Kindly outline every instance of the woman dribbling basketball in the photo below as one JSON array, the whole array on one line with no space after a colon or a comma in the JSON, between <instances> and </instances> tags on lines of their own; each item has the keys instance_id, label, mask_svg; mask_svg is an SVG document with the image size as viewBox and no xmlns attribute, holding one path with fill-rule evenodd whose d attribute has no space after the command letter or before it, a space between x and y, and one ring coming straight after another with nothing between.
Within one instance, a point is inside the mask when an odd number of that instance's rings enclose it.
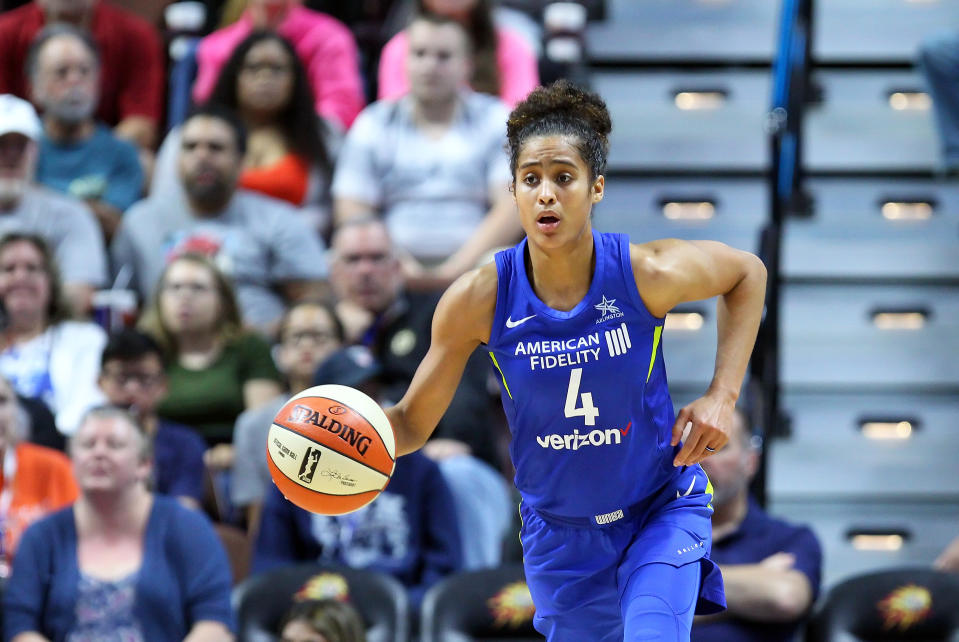
<instances>
[{"instance_id":1,"label":"woman dribbling basketball","mask_svg":"<svg viewBox=\"0 0 959 642\"><path fill-rule=\"evenodd\" d=\"M610 118L602 99L562 81L535 91L511 113L507 131L515 201L527 239L456 281L444 295L434 317L432 344L403 400L386 412L395 431L398 455L422 446L449 404L468 356L481 343L501 377L502 398L512 433L510 450L522 499L522 540L527 581L536 607L535 627L551 641L688 640L693 614L717 612L726 606L718 568L708 559L711 542L711 486L698 463L723 446L762 313L766 271L757 257L717 243L665 240L632 245L624 235L598 233L591 228L591 208L603 198ZM704 395L674 415L659 343L665 316L676 304L719 296L717 357L713 380ZM684 444L679 443L688 423L692 425Z\"/></svg>"}]
</instances>

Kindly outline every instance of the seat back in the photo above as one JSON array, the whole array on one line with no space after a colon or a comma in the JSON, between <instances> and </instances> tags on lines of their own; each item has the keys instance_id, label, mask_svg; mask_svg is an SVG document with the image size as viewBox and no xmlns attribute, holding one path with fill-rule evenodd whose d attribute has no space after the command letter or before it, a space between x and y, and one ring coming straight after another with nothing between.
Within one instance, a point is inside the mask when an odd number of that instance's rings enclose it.
<instances>
[{"instance_id":1,"label":"seat back","mask_svg":"<svg viewBox=\"0 0 959 642\"><path fill-rule=\"evenodd\" d=\"M948 642L959 638L959 577L922 567L891 569L854 576L833 587L826 596L807 629L807 642L837 642L841 640L868 640L872 642L901 641Z\"/></svg>"},{"instance_id":2,"label":"seat back","mask_svg":"<svg viewBox=\"0 0 959 642\"><path fill-rule=\"evenodd\" d=\"M278 639L275 634L283 617L295 600L332 598L347 601L358 611L366 627L368 642L407 642L409 627L409 605L405 589L394 578L377 572L332 565L310 563L279 568L252 576L235 588L232 597L233 607L237 617L239 639L244 642L264 642Z\"/></svg>"},{"instance_id":3,"label":"seat back","mask_svg":"<svg viewBox=\"0 0 959 642\"><path fill-rule=\"evenodd\" d=\"M534 609L522 566L517 564L498 568L458 573L447 578L432 587L425 596L421 616L421 642L459 642L474 641L521 642L536 641L544 639L534 629L532 623Z\"/></svg>"}]
</instances>

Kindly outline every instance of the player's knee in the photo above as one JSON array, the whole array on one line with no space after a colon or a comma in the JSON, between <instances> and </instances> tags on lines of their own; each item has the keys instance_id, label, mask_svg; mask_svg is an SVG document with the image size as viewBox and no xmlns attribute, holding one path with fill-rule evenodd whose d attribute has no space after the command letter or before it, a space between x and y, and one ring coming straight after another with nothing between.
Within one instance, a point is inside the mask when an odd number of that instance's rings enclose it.
<instances>
[{"instance_id":1,"label":"player's knee","mask_svg":"<svg viewBox=\"0 0 959 642\"><path fill-rule=\"evenodd\" d=\"M689 630L684 626L683 621L668 602L658 595L645 594L634 596L629 605L626 626L625 642L674 642L689 641Z\"/></svg>"}]
</instances>

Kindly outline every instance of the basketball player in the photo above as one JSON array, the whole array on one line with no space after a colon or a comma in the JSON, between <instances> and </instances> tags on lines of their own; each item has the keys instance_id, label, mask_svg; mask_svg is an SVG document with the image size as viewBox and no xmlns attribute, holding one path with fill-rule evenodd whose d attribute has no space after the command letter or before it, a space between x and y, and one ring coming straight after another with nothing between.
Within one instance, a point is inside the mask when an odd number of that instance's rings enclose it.
<instances>
[{"instance_id":1,"label":"basketball player","mask_svg":"<svg viewBox=\"0 0 959 642\"><path fill-rule=\"evenodd\" d=\"M468 356L481 343L501 377L502 399L512 431L511 455L522 500L522 540L527 581L536 607L535 627L552 641L688 640L694 612L708 614L725 608L721 576L709 557L711 541L711 487L698 463L723 447L760 320L765 290L765 268L756 256L717 243L664 240L631 245L624 235L595 233L591 225L591 207L603 199L610 118L602 99L562 81L535 91L511 113L507 127L513 194L527 239L454 282L436 309L430 348L403 399L387 413L396 434L398 455L421 447L448 405ZM718 296L718 344L714 377L705 394L675 415L668 391L660 341L665 314L678 303Z\"/></svg>"}]
</instances>

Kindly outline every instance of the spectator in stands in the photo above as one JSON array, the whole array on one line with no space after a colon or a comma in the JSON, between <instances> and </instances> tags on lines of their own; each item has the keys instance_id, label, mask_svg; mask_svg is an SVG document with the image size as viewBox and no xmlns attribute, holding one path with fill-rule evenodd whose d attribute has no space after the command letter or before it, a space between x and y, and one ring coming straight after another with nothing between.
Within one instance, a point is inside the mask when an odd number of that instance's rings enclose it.
<instances>
[{"instance_id":1,"label":"spectator in stands","mask_svg":"<svg viewBox=\"0 0 959 642\"><path fill-rule=\"evenodd\" d=\"M476 91L498 96L512 109L539 84L537 56L522 36L510 29L495 25L490 0L414 0L417 14L434 13L456 20L467 30L473 44L471 74L463 80ZM393 99L401 97L412 89L408 72L408 59L411 55L422 55L418 48L411 46L409 28L395 35L384 47L380 58L378 77L378 99Z\"/></svg>"},{"instance_id":2,"label":"spectator in stands","mask_svg":"<svg viewBox=\"0 0 959 642\"><path fill-rule=\"evenodd\" d=\"M210 523L202 513L183 507L173 499L151 494L145 485L150 473L149 443L131 416L117 408L101 408L89 412L72 440L70 452L81 495L74 505L36 522L24 534L4 596L4 637L18 642L32 640L184 640L188 642L231 640L232 621L230 602L231 579L228 559Z\"/></svg>"},{"instance_id":3,"label":"spectator in stands","mask_svg":"<svg viewBox=\"0 0 959 642\"><path fill-rule=\"evenodd\" d=\"M959 32L953 31L940 33L926 39L921 43L919 53L919 65L925 77L932 100L940 140L943 169L950 175L959 175Z\"/></svg>"},{"instance_id":4,"label":"spectator in stands","mask_svg":"<svg viewBox=\"0 0 959 642\"><path fill-rule=\"evenodd\" d=\"M9 577L10 564L21 536L28 525L50 512L60 509L76 500L78 491L68 459L63 453L23 441L26 429L26 414L18 403L12 385L0 375L0 460L3 464L0 481L0 513L0 578Z\"/></svg>"},{"instance_id":5,"label":"spectator in stands","mask_svg":"<svg viewBox=\"0 0 959 642\"><path fill-rule=\"evenodd\" d=\"M355 512L339 516L330 516L312 513L298 507L285 499L275 485L271 487L264 504L263 515L255 540L252 567L254 572L299 562L322 560L391 574L408 588L413 613L417 613L425 591L439 580L461 568L461 542L451 493L436 463L418 452L397 459L394 472L385 490L371 503ZM339 383L362 389L375 398L376 377L380 367L374 361L349 361L336 367L338 378L327 383Z\"/></svg>"},{"instance_id":6,"label":"spectator in stands","mask_svg":"<svg viewBox=\"0 0 959 642\"><path fill-rule=\"evenodd\" d=\"M347 136L339 156L333 184L334 214L338 224L354 217L376 213L383 216L397 245L431 268L427 273L409 261L403 263L413 286L421 279L441 287L473 266L487 251L519 238L520 228L508 190L509 171L504 151L506 108L498 99L462 88L470 72L468 34L458 22L430 14L417 18L408 29L410 49L415 54L408 58L411 92L399 100L381 100L365 109Z\"/></svg>"},{"instance_id":7,"label":"spectator in stands","mask_svg":"<svg viewBox=\"0 0 959 642\"><path fill-rule=\"evenodd\" d=\"M318 366L340 347L344 339L342 326L330 305L313 302L301 302L291 307L284 316L279 327L279 342L274 351L275 360L286 381L287 386L285 391L267 403L257 408L244 411L237 420L233 435L235 454L231 487L231 500L235 507L245 510L250 532L255 532L265 495L272 483L264 452L267 436L274 417L291 396L311 386Z\"/></svg>"},{"instance_id":8,"label":"spectator in stands","mask_svg":"<svg viewBox=\"0 0 959 642\"><path fill-rule=\"evenodd\" d=\"M211 104L198 110L183 124L178 167L188 203L159 194L138 202L125 215L112 246L115 267L126 266L132 271L136 288L145 299L150 296L169 257L185 251L204 253L216 258L216 264L229 275L235 284L244 323L271 333L288 303L307 298L321 298L326 292L324 247L319 237L288 204L236 187L246 149L245 129L236 114Z\"/></svg>"},{"instance_id":9,"label":"spectator in stands","mask_svg":"<svg viewBox=\"0 0 959 642\"><path fill-rule=\"evenodd\" d=\"M282 642L366 642L366 634L362 619L355 609L347 603L333 599L323 599L321 600L306 600L294 603L281 622L278 632L281 636Z\"/></svg>"},{"instance_id":10,"label":"spectator in stands","mask_svg":"<svg viewBox=\"0 0 959 642\"><path fill-rule=\"evenodd\" d=\"M161 276L159 286L140 324L163 348L167 362L168 394L157 410L161 417L195 428L211 448L206 455L207 465L218 470L232 466L232 437L234 423L242 411L265 404L280 393L279 375L272 360L268 344L259 335L242 330L237 303L229 282L209 259L200 254L183 254L173 259Z\"/></svg>"},{"instance_id":11,"label":"spectator in stands","mask_svg":"<svg viewBox=\"0 0 959 642\"><path fill-rule=\"evenodd\" d=\"M25 74L25 64L28 50L33 39L47 24L66 23L89 30L99 49L101 60L100 86L97 119L113 126L118 136L131 140L142 148L150 149L155 143L163 106L163 89L165 82L161 41L155 28L140 18L103 0L36 0L0 16L0 93L11 93L21 97L29 96L28 80Z\"/></svg>"},{"instance_id":12,"label":"spectator in stands","mask_svg":"<svg viewBox=\"0 0 959 642\"><path fill-rule=\"evenodd\" d=\"M177 497L185 506L198 508L204 499L204 453L207 446L195 429L158 417L156 408L167 392L167 380L161 348L151 337L133 329L124 329L110 336L102 354L99 384L108 402L132 413L150 441L153 458L152 490L159 494Z\"/></svg>"},{"instance_id":13,"label":"spectator in stands","mask_svg":"<svg viewBox=\"0 0 959 642\"><path fill-rule=\"evenodd\" d=\"M33 101L42 108L44 133L41 139L36 181L85 201L96 215L106 238L111 239L123 214L140 196L144 181L136 147L128 141L117 138L109 129L95 121L93 116L98 99L100 61L96 46L87 33L69 25L57 24L45 28L36 38L28 55L28 73L31 83Z\"/></svg>"},{"instance_id":14,"label":"spectator in stands","mask_svg":"<svg viewBox=\"0 0 959 642\"><path fill-rule=\"evenodd\" d=\"M359 72L357 47L352 34L345 26L331 16L304 8L299 0L248 0L247 9L237 22L208 36L201 41L197 53L198 73L194 88L194 98L198 104L206 101L210 96L221 69L237 45L255 30L274 31L291 42L306 68L312 86L316 112L342 130L348 129L365 103Z\"/></svg>"},{"instance_id":15,"label":"spectator in stands","mask_svg":"<svg viewBox=\"0 0 959 642\"><path fill-rule=\"evenodd\" d=\"M959 573L959 536L949 544L949 546L939 555L934 564L935 568L949 572Z\"/></svg>"},{"instance_id":16,"label":"spectator in stands","mask_svg":"<svg viewBox=\"0 0 959 642\"><path fill-rule=\"evenodd\" d=\"M794 639L803 620L819 594L822 557L820 545L815 535L809 528L790 524L767 515L749 494L748 485L758 469L759 453L758 437L752 438L745 413L737 409L727 444L723 450L701 462L713 486L713 545L711 558L721 567L728 609L717 616L696 617L690 638L697 642L758 642L789 641Z\"/></svg>"},{"instance_id":17,"label":"spectator in stands","mask_svg":"<svg viewBox=\"0 0 959 642\"><path fill-rule=\"evenodd\" d=\"M259 192L299 207L313 227L319 230L328 227L330 222L330 202L329 189L333 164L327 146L336 135L314 111L312 95L304 68L292 47L284 38L272 32L254 32L239 44L224 66L209 102L227 107L239 115L248 131L247 149L238 183L239 187ZM181 194L183 189L176 175L176 159L180 145L180 127L170 132L161 146L153 183L154 191L168 197L174 193Z\"/></svg>"},{"instance_id":18,"label":"spectator in stands","mask_svg":"<svg viewBox=\"0 0 959 642\"><path fill-rule=\"evenodd\" d=\"M0 304L4 312L3 344L0 353L0 372L9 379L20 394L42 399L54 414L58 430L67 435L73 434L83 413L103 400L96 383L99 370L99 358L107 337L99 326L91 322L70 320L69 308L63 301L59 274L48 246L40 237L26 234L9 234L0 239Z\"/></svg>"},{"instance_id":19,"label":"spectator in stands","mask_svg":"<svg viewBox=\"0 0 959 642\"><path fill-rule=\"evenodd\" d=\"M10 95L0 95L0 234L12 232L31 233L41 235L52 249L63 272L65 293L74 309L79 312L87 312L94 288L103 285L106 280L106 257L101 234L93 213L81 201L34 185L33 181L37 158L38 142L42 134L42 125L32 106L25 101Z\"/></svg>"},{"instance_id":20,"label":"spectator in stands","mask_svg":"<svg viewBox=\"0 0 959 642\"><path fill-rule=\"evenodd\" d=\"M381 364L380 395L387 404L396 403L406 391L419 364L429 347L432 318L439 295L409 292L405 287L395 251L385 224L376 218L369 217L350 220L335 231L332 242L331 282L338 301L337 310L348 340L368 346ZM447 412L422 452L439 464L456 498L466 568L493 566L499 562L502 542L513 510L506 481L499 472L500 462L495 425L487 385L490 367L485 354L477 350L468 362L459 387Z\"/></svg>"}]
</instances>

